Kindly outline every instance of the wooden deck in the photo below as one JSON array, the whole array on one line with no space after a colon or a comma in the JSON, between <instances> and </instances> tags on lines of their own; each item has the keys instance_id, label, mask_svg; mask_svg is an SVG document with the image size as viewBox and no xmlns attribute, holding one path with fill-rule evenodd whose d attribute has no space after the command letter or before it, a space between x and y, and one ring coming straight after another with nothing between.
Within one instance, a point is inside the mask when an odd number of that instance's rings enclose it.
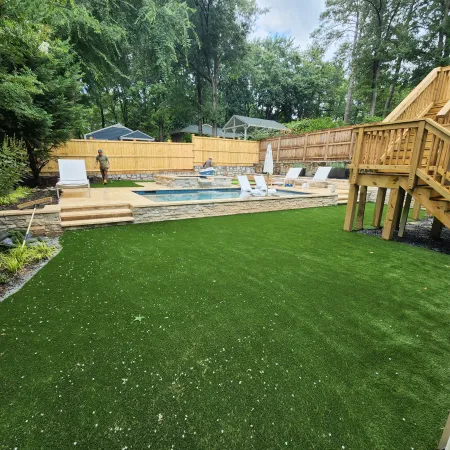
<instances>
[{"instance_id":1,"label":"wooden deck","mask_svg":"<svg viewBox=\"0 0 450 450\"><path fill-rule=\"evenodd\" d=\"M350 180L350 190L344 229L351 232L354 228L355 216L357 216L356 228L360 230L363 226L367 189L368 185L378 187L378 195L372 225L380 228L387 190L391 190L382 235L383 239L391 240L397 229L399 237L403 236L410 207L414 198L415 204L414 216L418 217L420 207L424 207L434 218L432 233L438 239L443 226L450 227L450 67L434 69L416 89L380 124L362 126L357 129L357 137L352 160Z\"/></svg>"}]
</instances>

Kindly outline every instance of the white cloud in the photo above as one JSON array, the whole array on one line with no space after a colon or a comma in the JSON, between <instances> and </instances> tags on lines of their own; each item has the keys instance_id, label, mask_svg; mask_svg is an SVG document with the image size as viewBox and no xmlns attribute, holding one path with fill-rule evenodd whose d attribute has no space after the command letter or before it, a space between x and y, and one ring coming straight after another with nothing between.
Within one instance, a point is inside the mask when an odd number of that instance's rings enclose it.
<instances>
[{"instance_id":1,"label":"white cloud","mask_svg":"<svg viewBox=\"0 0 450 450\"><path fill-rule=\"evenodd\" d=\"M310 42L310 33L318 26L320 13L324 11L325 7L325 0L257 0L260 7L266 8L270 8L269 12L259 18L253 36L258 38L262 38L269 35L278 34L286 35L294 38L297 45L304 50Z\"/></svg>"}]
</instances>

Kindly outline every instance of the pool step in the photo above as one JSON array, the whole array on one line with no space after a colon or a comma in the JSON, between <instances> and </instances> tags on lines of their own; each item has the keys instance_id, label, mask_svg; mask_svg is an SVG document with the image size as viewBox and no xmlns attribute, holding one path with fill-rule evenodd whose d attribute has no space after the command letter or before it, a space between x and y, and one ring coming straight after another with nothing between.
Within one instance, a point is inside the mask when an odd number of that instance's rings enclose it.
<instances>
[{"instance_id":1,"label":"pool step","mask_svg":"<svg viewBox=\"0 0 450 450\"><path fill-rule=\"evenodd\" d=\"M133 222L134 220L133 213L128 205L102 205L101 207L97 206L79 207L65 207L62 209L60 214L61 226L66 229L71 229L89 227L105 226L109 225Z\"/></svg>"}]
</instances>

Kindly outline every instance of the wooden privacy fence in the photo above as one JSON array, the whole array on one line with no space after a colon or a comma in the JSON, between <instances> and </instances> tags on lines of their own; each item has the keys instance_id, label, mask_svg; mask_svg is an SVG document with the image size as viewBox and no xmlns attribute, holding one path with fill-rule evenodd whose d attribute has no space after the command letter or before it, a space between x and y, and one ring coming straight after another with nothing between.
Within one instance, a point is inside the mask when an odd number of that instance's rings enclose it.
<instances>
[{"instance_id":1,"label":"wooden privacy fence","mask_svg":"<svg viewBox=\"0 0 450 450\"><path fill-rule=\"evenodd\" d=\"M194 165L202 165L209 157L213 157L213 164L220 166L252 166L258 162L259 154L259 142L216 138L202 138L194 136L193 139Z\"/></svg>"},{"instance_id":2,"label":"wooden privacy fence","mask_svg":"<svg viewBox=\"0 0 450 450\"><path fill-rule=\"evenodd\" d=\"M162 143L133 141L129 142L97 140L72 140L53 152L54 160L48 163L42 171L43 176L59 173L56 159L85 159L87 172L97 172L96 158L98 149L102 149L109 158L111 163L110 172L124 174L169 171L192 171L195 165L201 165L211 156L215 165L228 166L252 166L258 162L259 150L259 143L215 138L203 138L193 136L193 143L176 143L166 142Z\"/></svg>"},{"instance_id":3,"label":"wooden privacy fence","mask_svg":"<svg viewBox=\"0 0 450 450\"><path fill-rule=\"evenodd\" d=\"M269 143L272 144L273 156L276 162L328 161L326 160L339 161L351 160L352 156L352 152L355 136L353 132L353 127L345 127L303 134L295 136L284 136L260 141L260 153L259 160L264 161L265 156Z\"/></svg>"}]
</instances>

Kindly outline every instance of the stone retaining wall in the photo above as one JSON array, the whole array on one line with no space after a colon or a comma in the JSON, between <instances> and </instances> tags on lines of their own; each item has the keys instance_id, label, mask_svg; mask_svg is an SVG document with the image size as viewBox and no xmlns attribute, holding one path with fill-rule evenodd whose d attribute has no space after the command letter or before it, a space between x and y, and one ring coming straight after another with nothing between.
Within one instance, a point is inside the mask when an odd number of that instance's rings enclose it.
<instances>
[{"instance_id":1,"label":"stone retaining wall","mask_svg":"<svg viewBox=\"0 0 450 450\"><path fill-rule=\"evenodd\" d=\"M204 202L195 204L160 205L133 208L133 214L135 219L134 223L143 223L196 218L220 216L261 212L288 210L306 208L337 205L338 196L335 194L323 195L300 196L293 198L260 199L225 201Z\"/></svg>"},{"instance_id":2,"label":"stone retaining wall","mask_svg":"<svg viewBox=\"0 0 450 450\"><path fill-rule=\"evenodd\" d=\"M62 228L60 222L59 212L50 212L36 211L33 221L31 229L32 234L38 236L57 236L62 234ZM26 230L28 226L32 213L32 211L21 211L0 211L0 231L15 230Z\"/></svg>"}]
</instances>

